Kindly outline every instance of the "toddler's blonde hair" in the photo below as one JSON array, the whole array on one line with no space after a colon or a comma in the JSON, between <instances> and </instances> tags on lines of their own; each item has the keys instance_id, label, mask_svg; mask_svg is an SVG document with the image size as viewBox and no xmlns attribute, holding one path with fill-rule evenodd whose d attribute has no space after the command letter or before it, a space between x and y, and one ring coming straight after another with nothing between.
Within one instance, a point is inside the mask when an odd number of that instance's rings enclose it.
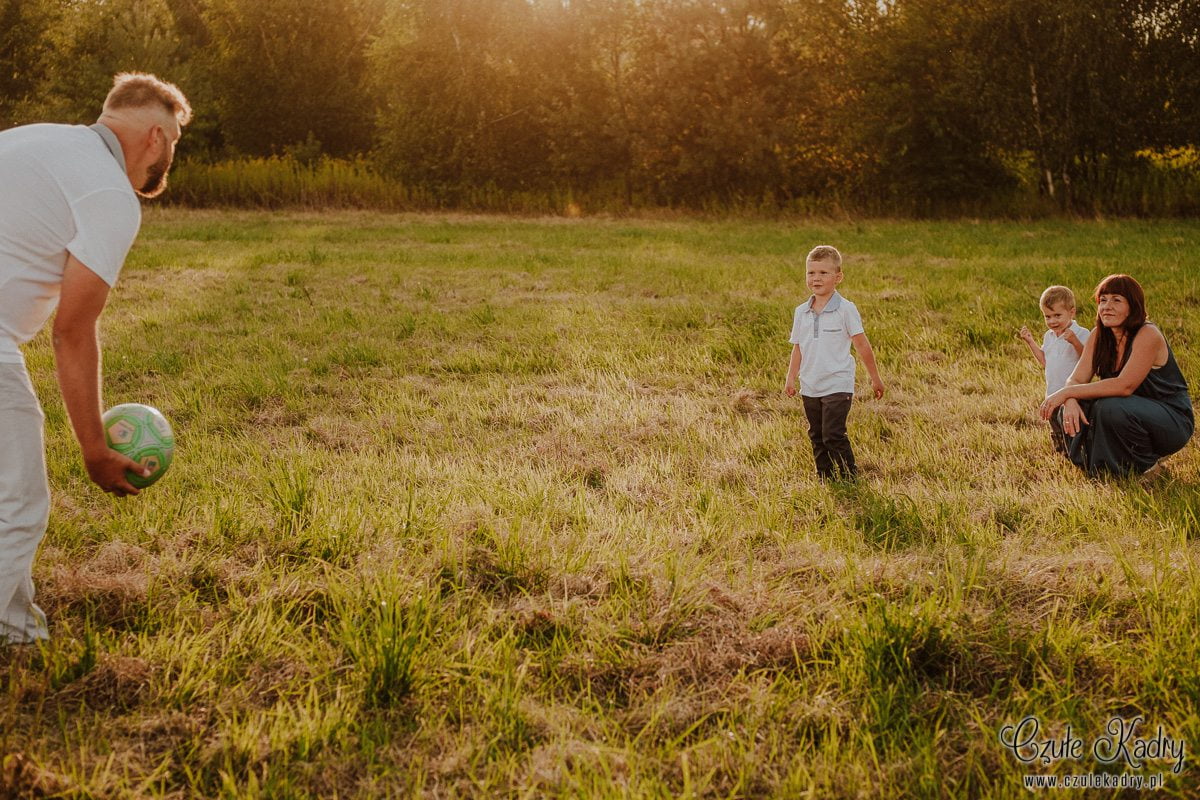
<instances>
[{"instance_id":1,"label":"toddler's blonde hair","mask_svg":"<svg viewBox=\"0 0 1200 800\"><path fill-rule=\"evenodd\" d=\"M1075 298L1072 290L1067 287L1059 285L1053 285L1044 290L1039 301L1041 308L1049 310L1059 304L1065 304L1067 308L1072 309L1076 308Z\"/></svg>"}]
</instances>

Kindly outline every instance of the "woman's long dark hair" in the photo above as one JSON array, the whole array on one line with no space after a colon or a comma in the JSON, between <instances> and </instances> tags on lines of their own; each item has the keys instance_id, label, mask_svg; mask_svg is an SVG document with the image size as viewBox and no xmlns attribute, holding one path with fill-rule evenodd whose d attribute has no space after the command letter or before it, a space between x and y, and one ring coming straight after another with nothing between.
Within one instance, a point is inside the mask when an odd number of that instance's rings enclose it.
<instances>
[{"instance_id":1,"label":"woman's long dark hair","mask_svg":"<svg viewBox=\"0 0 1200 800\"><path fill-rule=\"evenodd\" d=\"M1096 325L1093 334L1096 339L1092 363L1093 373L1099 376L1116 374L1127 360L1134 338L1146 321L1146 307L1143 289L1135 279L1126 274L1113 274L1103 279L1095 289L1094 298L1098 305L1100 296L1106 294L1116 294L1125 298L1129 306L1129 315L1121 326L1126 334L1125 347L1121 364L1117 364L1117 346L1115 334L1102 323L1097 306Z\"/></svg>"}]
</instances>

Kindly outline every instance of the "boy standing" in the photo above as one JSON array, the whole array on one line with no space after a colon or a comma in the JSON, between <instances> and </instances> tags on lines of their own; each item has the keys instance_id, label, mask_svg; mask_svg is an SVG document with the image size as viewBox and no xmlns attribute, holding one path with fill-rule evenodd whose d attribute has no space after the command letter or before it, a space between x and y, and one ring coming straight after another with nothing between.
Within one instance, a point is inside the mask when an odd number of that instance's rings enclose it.
<instances>
[{"instance_id":1,"label":"boy standing","mask_svg":"<svg viewBox=\"0 0 1200 800\"><path fill-rule=\"evenodd\" d=\"M796 379L798 374L818 474L823 479L854 478L858 471L845 428L855 389L855 362L850 350L851 343L861 357L871 379L874 395L878 399L884 395L884 385L879 375L874 355L856 307L835 290L843 278L840 253L835 247L823 245L812 249L806 259L806 285L813 295L795 310L790 341L793 345L784 391L789 397L797 394Z\"/></svg>"},{"instance_id":2,"label":"boy standing","mask_svg":"<svg viewBox=\"0 0 1200 800\"><path fill-rule=\"evenodd\" d=\"M1047 329L1040 348L1026 325L1021 327L1019 337L1026 343L1035 359L1044 367L1047 397L1063 388L1074 370L1091 332L1075 322L1076 306L1073 293L1068 287L1056 285L1048 287L1042 294L1039 302ZM1052 441L1057 452L1066 454L1065 438L1057 414L1050 419Z\"/></svg>"}]
</instances>

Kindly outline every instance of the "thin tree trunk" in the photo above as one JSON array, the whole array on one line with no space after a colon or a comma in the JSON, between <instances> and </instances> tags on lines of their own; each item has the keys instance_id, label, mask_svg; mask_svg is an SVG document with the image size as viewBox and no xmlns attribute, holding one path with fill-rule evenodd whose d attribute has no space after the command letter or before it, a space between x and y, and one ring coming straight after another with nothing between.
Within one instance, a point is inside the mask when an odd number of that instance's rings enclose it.
<instances>
[{"instance_id":1,"label":"thin tree trunk","mask_svg":"<svg viewBox=\"0 0 1200 800\"><path fill-rule=\"evenodd\" d=\"M1031 100L1034 118L1034 126L1037 139L1036 155L1044 186L1051 199L1055 198L1055 187L1053 175L1046 161L1045 153L1046 149L1045 140L1035 67L1031 60L1028 65Z\"/></svg>"}]
</instances>

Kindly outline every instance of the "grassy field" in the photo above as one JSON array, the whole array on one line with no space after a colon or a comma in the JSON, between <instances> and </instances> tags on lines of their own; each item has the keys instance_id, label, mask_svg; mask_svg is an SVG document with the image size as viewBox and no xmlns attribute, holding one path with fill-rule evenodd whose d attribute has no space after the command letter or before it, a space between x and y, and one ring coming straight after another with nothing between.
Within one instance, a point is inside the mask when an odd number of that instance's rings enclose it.
<instances>
[{"instance_id":1,"label":"grassy field","mask_svg":"<svg viewBox=\"0 0 1200 800\"><path fill-rule=\"evenodd\" d=\"M1110 271L1135 274L1194 388L1200 383L1200 223L798 223L192 212L151 210L103 321L107 403L149 402L173 420L180 444L171 474L137 498L118 501L89 486L58 395L46 336L27 351L46 414L53 515L34 573L54 637L46 648L0 648L0 797L919 797L1027 797L1023 775L1109 773L1166 777L1161 797L1195 797L1200 778L1190 752L1200 745L1200 458L1194 445L1170 460L1170 477L1151 484L1091 481L1056 457L1037 411L1043 376L1015 332L1024 323L1041 332L1037 293L1052 281L1073 286L1089 326L1092 287ZM802 256L815 243L836 243L847 256L842 292L860 307L889 391L882 400L858 398L849 425L864 478L854 486L817 483L800 400L782 396L792 308L804 299ZM1111 718L1140 716L1189 748L1181 774L1166 760L1104 766L1089 751ZM1032 714L1047 739L1070 728L1089 748L1081 759L1024 764L998 742L1001 728Z\"/></svg>"}]
</instances>

